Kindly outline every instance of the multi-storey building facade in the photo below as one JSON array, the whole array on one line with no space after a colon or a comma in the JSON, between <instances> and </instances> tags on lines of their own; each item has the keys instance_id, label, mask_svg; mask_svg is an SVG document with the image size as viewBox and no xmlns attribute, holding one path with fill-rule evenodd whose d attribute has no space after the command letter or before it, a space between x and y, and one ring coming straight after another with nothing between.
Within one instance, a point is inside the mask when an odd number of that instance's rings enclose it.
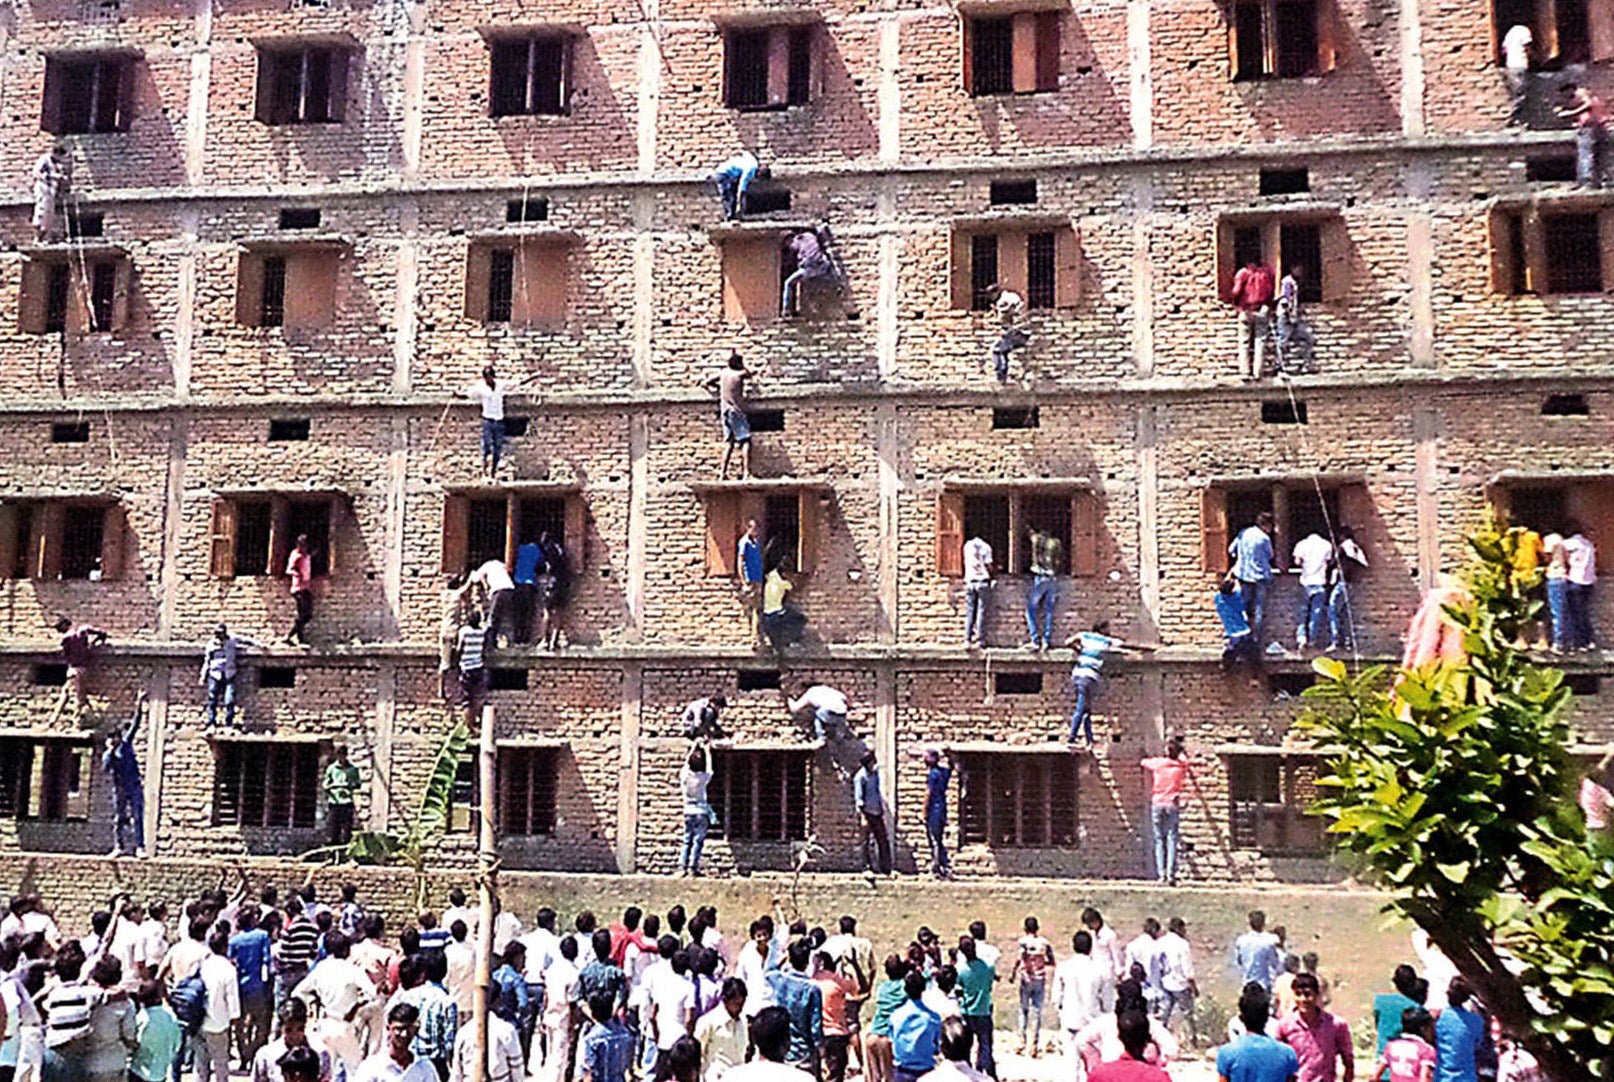
<instances>
[{"instance_id":1,"label":"multi-storey building facade","mask_svg":"<svg viewBox=\"0 0 1614 1082\"><path fill-rule=\"evenodd\" d=\"M1614 287L1614 201L1567 187L1568 134L1551 128L1550 89L1571 78L1608 90L1614 6L1361 0L972 0L956 4L805 2L297 3L41 0L0 25L0 133L14 176L0 216L0 517L1 847L91 853L110 841L110 794L88 729L50 720L62 673L49 624L58 613L100 624L114 637L88 687L98 718L123 718L146 690L147 842L159 856L300 852L320 838L319 767L340 740L364 772L359 819L379 827L406 818L449 719L438 695L437 647L443 574L501 554L534 523L561 532L578 568L565 650L495 656L501 842L509 868L670 872L677 862L682 705L721 690L736 743L719 755L712 860L727 869L784 868L809 837L821 868L855 867L857 828L846 781L783 701L805 681L846 691L856 734L882 758L904 864L923 863L921 747L950 743L959 766L950 831L962 873L1149 875L1141 758L1181 731L1199 759L1197 796L1186 813L1187 875L1204 879L1313 877L1323 871L1319 833L1304 817L1315 761L1289 731L1307 666L1276 661L1260 686L1219 673L1220 630L1210 603L1230 532L1272 509L1280 554L1325 520L1354 526L1372 566L1355 594L1364 655L1390 655L1421 591L1463 560L1463 536L1491 498L1542 524L1573 513L1614 550L1614 384L1607 290ZM1070 652L1020 652L1030 527L1066 538L1057 638L1109 619L1114 633L1162 649L1111 663L1092 755L1065 748ZM1225 290L1239 262L1306 266L1316 370L1288 381L1242 381ZM202 642L217 621L273 645L291 622L283 553L296 532L315 536L320 590L310 650L269 645L249 655L237 723L207 728L197 680ZM782 660L751 649L732 572L735 531L752 514L788 550L810 638ZM733 348L758 372L754 479L720 481L716 404L699 387ZM802 319L778 316L789 231L823 220L837 235L850 296L810 295ZM513 406L512 470L480 481L474 408L454 397L488 364L530 381ZM73 148L77 213L70 241L33 242L26 166L58 137ZM958 546L974 532L993 540L1002 565L985 652L965 652ZM1002 388L985 362L995 331L980 294L995 279L1026 295L1033 339ZM1518 21L1537 32L1532 128L1511 130L1496 42ZM742 146L772 167L744 221L723 225L703 175ZM1608 737L1597 659L1576 673L1585 738ZM1269 604L1269 635L1291 642L1299 588L1287 573Z\"/></svg>"}]
</instances>

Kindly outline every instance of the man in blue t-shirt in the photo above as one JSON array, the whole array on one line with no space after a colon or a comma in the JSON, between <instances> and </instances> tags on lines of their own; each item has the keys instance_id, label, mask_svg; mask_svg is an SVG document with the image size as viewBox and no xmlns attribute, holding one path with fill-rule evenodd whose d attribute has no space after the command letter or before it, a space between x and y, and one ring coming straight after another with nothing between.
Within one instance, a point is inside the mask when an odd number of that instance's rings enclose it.
<instances>
[{"instance_id":1,"label":"man in blue t-shirt","mask_svg":"<svg viewBox=\"0 0 1614 1082\"><path fill-rule=\"evenodd\" d=\"M737 547L737 566L742 604L745 609L748 627L753 639L760 643L759 617L765 576L762 551L758 537L758 525L754 518L747 521L746 529L739 539Z\"/></svg>"},{"instance_id":2,"label":"man in blue t-shirt","mask_svg":"<svg viewBox=\"0 0 1614 1082\"><path fill-rule=\"evenodd\" d=\"M516 617L518 642L527 643L531 641L533 626L538 609L536 580L544 562L542 550L537 541L529 537L518 546L512 576L515 585L517 606Z\"/></svg>"},{"instance_id":3,"label":"man in blue t-shirt","mask_svg":"<svg viewBox=\"0 0 1614 1082\"><path fill-rule=\"evenodd\" d=\"M1238 1005L1240 1019L1247 1034L1219 1048L1216 1058L1216 1069L1219 1082L1293 1082L1299 1071L1299 1059L1294 1049L1267 1035L1266 1029L1270 1013L1270 1000L1267 991L1258 985L1246 985Z\"/></svg>"},{"instance_id":4,"label":"man in blue t-shirt","mask_svg":"<svg viewBox=\"0 0 1614 1082\"><path fill-rule=\"evenodd\" d=\"M1069 744L1077 744L1079 734L1084 734L1087 746L1092 747L1094 743L1091 709L1101 678L1102 667L1108 653L1120 651L1152 651L1155 647L1134 645L1109 636L1109 621L1098 621L1091 630L1072 637L1065 645L1077 647L1078 656L1072 671L1071 684L1076 694L1075 707L1070 721Z\"/></svg>"},{"instance_id":5,"label":"man in blue t-shirt","mask_svg":"<svg viewBox=\"0 0 1614 1082\"><path fill-rule=\"evenodd\" d=\"M1467 1008L1472 992L1466 980L1460 976L1451 979L1447 996L1448 1007L1441 1011L1435 1026L1435 1043L1437 1062L1433 1082L1478 1082L1476 1056L1485 1038L1486 1026L1483 1016Z\"/></svg>"},{"instance_id":6,"label":"man in blue t-shirt","mask_svg":"<svg viewBox=\"0 0 1614 1082\"><path fill-rule=\"evenodd\" d=\"M242 906L237 917L239 930L229 938L228 957L236 970L240 1007L240 1014L234 1025L237 1044L244 1062L250 1065L257 1053L270 1039L274 1004L269 984L270 952L270 937L259 925L260 912L255 905Z\"/></svg>"},{"instance_id":7,"label":"man in blue t-shirt","mask_svg":"<svg viewBox=\"0 0 1614 1082\"><path fill-rule=\"evenodd\" d=\"M952 772L951 758L946 749L930 749L925 752L925 761L927 768L925 813L925 826L931 853L931 874L937 878L951 878L952 872L943 837L947 821L947 795Z\"/></svg>"}]
</instances>

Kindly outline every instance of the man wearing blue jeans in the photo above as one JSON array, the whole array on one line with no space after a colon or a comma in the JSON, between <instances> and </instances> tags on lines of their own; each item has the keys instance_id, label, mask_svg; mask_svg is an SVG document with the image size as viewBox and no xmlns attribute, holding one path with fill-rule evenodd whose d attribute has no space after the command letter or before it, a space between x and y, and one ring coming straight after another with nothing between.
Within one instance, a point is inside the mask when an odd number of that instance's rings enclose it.
<instances>
[{"instance_id":1,"label":"man wearing blue jeans","mask_svg":"<svg viewBox=\"0 0 1614 1082\"><path fill-rule=\"evenodd\" d=\"M1239 590L1257 651L1263 646L1264 608L1265 597L1273 577L1273 550L1271 536L1275 517L1269 512L1260 512L1254 524L1240 531L1228 548L1232 561L1231 575L1239 581Z\"/></svg>"},{"instance_id":2,"label":"man wearing blue jeans","mask_svg":"<svg viewBox=\"0 0 1614 1082\"><path fill-rule=\"evenodd\" d=\"M1026 617L1030 639L1029 648L1046 650L1051 644L1054 611L1058 595L1057 576L1063 548L1057 539L1040 529L1034 529L1030 536L1030 567L1032 582L1026 603Z\"/></svg>"},{"instance_id":3,"label":"man wearing blue jeans","mask_svg":"<svg viewBox=\"0 0 1614 1082\"><path fill-rule=\"evenodd\" d=\"M1084 632L1066 643L1078 648L1078 657L1073 669L1071 682L1076 694L1076 701L1070 724L1069 743L1074 745L1083 733L1087 744L1090 748L1094 743L1091 715L1091 708L1101 677L1101 670L1107 653L1112 651L1153 650L1153 646L1135 646L1108 636L1109 625L1107 621L1099 621L1090 632Z\"/></svg>"},{"instance_id":4,"label":"man wearing blue jeans","mask_svg":"<svg viewBox=\"0 0 1614 1082\"><path fill-rule=\"evenodd\" d=\"M499 380L491 364L483 369L481 381L472 384L463 395L480 403L482 472L485 478L491 478L496 474L506 441L505 410L505 398L533 376L529 376L519 380Z\"/></svg>"},{"instance_id":5,"label":"man wearing blue jeans","mask_svg":"<svg viewBox=\"0 0 1614 1082\"><path fill-rule=\"evenodd\" d=\"M1190 775L1184 740L1180 736L1172 738L1165 755L1142 759L1141 765L1151 776L1151 802L1150 815L1154 838L1156 873L1161 884L1176 885L1181 804Z\"/></svg>"},{"instance_id":6,"label":"man wearing blue jeans","mask_svg":"<svg viewBox=\"0 0 1614 1082\"><path fill-rule=\"evenodd\" d=\"M946 765L942 766L942 757L946 754L945 750L930 749L925 752L925 761L927 769L925 819L927 838L931 852L931 874L938 879L951 878L952 872L944 840L947 817L947 794L952 772L950 755Z\"/></svg>"},{"instance_id":7,"label":"man wearing blue jeans","mask_svg":"<svg viewBox=\"0 0 1614 1082\"><path fill-rule=\"evenodd\" d=\"M1292 560L1299 573L1299 581L1304 593L1303 606L1296 632L1297 648L1302 651L1320 646L1327 610L1327 589L1334 552L1334 546L1314 530L1294 546Z\"/></svg>"},{"instance_id":8,"label":"man wearing blue jeans","mask_svg":"<svg viewBox=\"0 0 1614 1082\"><path fill-rule=\"evenodd\" d=\"M1341 525L1337 530L1339 539L1336 549L1331 573L1333 577L1329 600L1330 652L1355 647L1356 631L1350 601L1350 589L1368 565L1364 551L1354 537L1351 526Z\"/></svg>"}]
</instances>

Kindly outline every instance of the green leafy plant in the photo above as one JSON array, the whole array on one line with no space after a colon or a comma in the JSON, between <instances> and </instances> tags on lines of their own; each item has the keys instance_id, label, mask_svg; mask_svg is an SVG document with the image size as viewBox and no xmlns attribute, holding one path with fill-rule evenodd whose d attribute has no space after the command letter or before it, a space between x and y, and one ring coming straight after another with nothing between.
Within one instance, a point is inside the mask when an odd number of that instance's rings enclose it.
<instances>
[{"instance_id":1,"label":"green leafy plant","mask_svg":"<svg viewBox=\"0 0 1614 1082\"><path fill-rule=\"evenodd\" d=\"M1521 532L1486 525L1468 539L1475 558L1462 578L1473 600L1445 611L1461 629L1468 661L1397 672L1393 688L1384 665L1353 673L1333 658L1313 662L1321 680L1306 692L1313 705L1297 724L1329 752L1328 775L1318 780L1323 795L1314 809L1368 877L1393 893L1388 909L1417 923L1461 971L1506 1031L1521 1041L1555 1082L1585 1082L1614 1069L1614 846L1604 837L1590 838L1573 796L1579 775L1570 758L1569 691L1559 670L1538 664L1520 647L1542 608L1527 595L1535 582L1512 572Z\"/></svg>"},{"instance_id":2,"label":"green leafy plant","mask_svg":"<svg viewBox=\"0 0 1614 1082\"><path fill-rule=\"evenodd\" d=\"M415 878L414 909L424 908L428 890L428 862L447 830L452 809L452 799L455 776L469 746L471 734L463 721L459 721L443 740L414 816L408 828L402 834L385 831L355 831L347 845L319 848L303 855L308 860L347 860L359 864L404 866L412 870Z\"/></svg>"}]
</instances>

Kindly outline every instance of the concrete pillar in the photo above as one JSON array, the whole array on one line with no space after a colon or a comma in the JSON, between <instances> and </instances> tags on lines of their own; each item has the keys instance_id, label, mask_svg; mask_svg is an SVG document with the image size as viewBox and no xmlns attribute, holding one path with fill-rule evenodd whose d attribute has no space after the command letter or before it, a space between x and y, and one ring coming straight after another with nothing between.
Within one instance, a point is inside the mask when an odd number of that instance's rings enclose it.
<instances>
[{"instance_id":1,"label":"concrete pillar","mask_svg":"<svg viewBox=\"0 0 1614 1082\"><path fill-rule=\"evenodd\" d=\"M895 405L883 404L878 407L878 469L880 530L877 568L879 609L878 642L895 643L899 635L898 619L900 595L898 529L898 512L901 487L901 432Z\"/></svg>"},{"instance_id":2,"label":"concrete pillar","mask_svg":"<svg viewBox=\"0 0 1614 1082\"><path fill-rule=\"evenodd\" d=\"M657 35L659 23L659 0L638 0L638 7L643 20L638 61L638 84L637 147L638 171L641 177L651 177L655 173L660 92L664 61Z\"/></svg>"},{"instance_id":3,"label":"concrete pillar","mask_svg":"<svg viewBox=\"0 0 1614 1082\"><path fill-rule=\"evenodd\" d=\"M148 853L155 853L161 821L161 809L164 786L164 767L171 666L165 662L155 665L146 689L148 697L147 726L147 744L144 759L145 765L144 820L141 826L144 845Z\"/></svg>"},{"instance_id":4,"label":"concrete pillar","mask_svg":"<svg viewBox=\"0 0 1614 1082\"><path fill-rule=\"evenodd\" d=\"M1416 506L1418 575L1420 590L1426 592L1435 587L1440 566L1440 531L1438 497L1439 473L1439 414L1433 406L1419 403L1412 410L1413 429L1415 445Z\"/></svg>"},{"instance_id":5,"label":"concrete pillar","mask_svg":"<svg viewBox=\"0 0 1614 1082\"><path fill-rule=\"evenodd\" d=\"M634 192L632 204L636 233L633 240L633 265L634 303L632 317L631 359L634 385L641 388L650 385L652 370L656 295L654 285L655 240L651 231L654 227L655 195L646 189Z\"/></svg>"},{"instance_id":6,"label":"concrete pillar","mask_svg":"<svg viewBox=\"0 0 1614 1082\"><path fill-rule=\"evenodd\" d=\"M181 206L179 213L179 252L176 265L177 271L176 305L171 356L171 376L176 397L182 400L189 398L195 334L195 308L198 271L196 250L200 221L199 210L192 204Z\"/></svg>"},{"instance_id":7,"label":"concrete pillar","mask_svg":"<svg viewBox=\"0 0 1614 1082\"><path fill-rule=\"evenodd\" d=\"M877 371L882 382L892 380L896 376L899 335L900 260L902 235L891 228L897 214L896 201L892 180L885 180L877 199L876 211L880 225L878 294L876 308L876 331Z\"/></svg>"},{"instance_id":8,"label":"concrete pillar","mask_svg":"<svg viewBox=\"0 0 1614 1082\"><path fill-rule=\"evenodd\" d=\"M1159 488L1157 432L1159 406L1143 405L1138 408L1136 424L1138 523L1138 539L1137 570L1140 601L1153 634L1158 639L1161 610L1158 492Z\"/></svg>"},{"instance_id":9,"label":"concrete pillar","mask_svg":"<svg viewBox=\"0 0 1614 1082\"><path fill-rule=\"evenodd\" d=\"M879 81L877 93L878 117L879 158L882 163L896 163L900 158L900 122L901 100L899 75L900 71L900 14L892 10L883 16L879 25Z\"/></svg>"},{"instance_id":10,"label":"concrete pillar","mask_svg":"<svg viewBox=\"0 0 1614 1082\"><path fill-rule=\"evenodd\" d=\"M1434 228L1433 215L1427 208L1433 185L1432 171L1428 162L1418 158L1406 166L1406 185L1411 206L1407 220L1409 303L1412 323L1409 339L1409 359L1412 367L1433 368L1438 366L1435 350L1435 318L1433 310Z\"/></svg>"},{"instance_id":11,"label":"concrete pillar","mask_svg":"<svg viewBox=\"0 0 1614 1082\"><path fill-rule=\"evenodd\" d=\"M1425 72L1422 52L1420 6L1419 0L1401 0L1399 6L1401 95L1400 105L1403 135L1414 139L1425 134L1424 104L1425 90Z\"/></svg>"},{"instance_id":12,"label":"concrete pillar","mask_svg":"<svg viewBox=\"0 0 1614 1082\"><path fill-rule=\"evenodd\" d=\"M194 0L193 14L195 39L191 62L188 99L185 117L185 158L187 183L193 186L200 185L204 178L204 170L211 59L210 51L212 14L212 0Z\"/></svg>"},{"instance_id":13,"label":"concrete pillar","mask_svg":"<svg viewBox=\"0 0 1614 1082\"><path fill-rule=\"evenodd\" d=\"M637 809L640 761L639 753L643 688L643 667L641 662L631 661L624 664L622 676L622 721L620 739L620 779L618 788L616 855L619 873L630 874L636 870Z\"/></svg>"},{"instance_id":14,"label":"concrete pillar","mask_svg":"<svg viewBox=\"0 0 1614 1082\"><path fill-rule=\"evenodd\" d=\"M896 701L896 672L893 663L883 662L875 671L874 734L872 746L881 770L882 790L887 809L886 820L893 837L893 859L896 853L897 825L901 821L897 806L898 779L899 773L898 720Z\"/></svg>"},{"instance_id":15,"label":"concrete pillar","mask_svg":"<svg viewBox=\"0 0 1614 1082\"><path fill-rule=\"evenodd\" d=\"M1145 150L1152 146L1152 84L1151 79L1150 0L1127 0L1127 30L1129 89L1129 107L1134 149Z\"/></svg>"},{"instance_id":16,"label":"concrete pillar","mask_svg":"<svg viewBox=\"0 0 1614 1082\"><path fill-rule=\"evenodd\" d=\"M1154 195L1152 178L1147 173L1139 173L1132 181L1133 216L1132 295L1133 326L1132 331L1135 371L1138 378L1150 378L1154 373L1153 338L1153 268L1150 256L1150 229Z\"/></svg>"},{"instance_id":17,"label":"concrete pillar","mask_svg":"<svg viewBox=\"0 0 1614 1082\"><path fill-rule=\"evenodd\" d=\"M377 674L378 695L371 749L371 768L369 776L370 798L368 820L369 830L380 831L386 830L390 814L390 799L392 783L391 765L396 711L397 666L392 663L382 663Z\"/></svg>"},{"instance_id":18,"label":"concrete pillar","mask_svg":"<svg viewBox=\"0 0 1614 1082\"><path fill-rule=\"evenodd\" d=\"M164 495L165 500L159 578L161 586L161 598L158 617L158 637L164 639L172 638L177 615L177 595L179 584L178 559L183 511L189 420L187 413L172 413L169 434L169 463Z\"/></svg>"},{"instance_id":19,"label":"concrete pillar","mask_svg":"<svg viewBox=\"0 0 1614 1082\"><path fill-rule=\"evenodd\" d=\"M412 362L416 351L418 334L418 315L417 308L419 241L418 237L419 207L413 199L406 199L399 206L400 238L398 244L395 298L395 316L394 367L392 379L392 392L398 395L407 395L412 390Z\"/></svg>"},{"instance_id":20,"label":"concrete pillar","mask_svg":"<svg viewBox=\"0 0 1614 1082\"><path fill-rule=\"evenodd\" d=\"M402 126L400 153L403 176L410 177L418 173L422 140L425 73L425 39L423 35L427 6L424 2L405 5L408 24L404 63Z\"/></svg>"},{"instance_id":21,"label":"concrete pillar","mask_svg":"<svg viewBox=\"0 0 1614 1082\"><path fill-rule=\"evenodd\" d=\"M637 411L630 418L630 453L627 542L627 567L623 586L626 612L625 632L629 641L642 641L644 636L644 599L648 551L647 488L649 482L648 459L648 419L646 414Z\"/></svg>"}]
</instances>

